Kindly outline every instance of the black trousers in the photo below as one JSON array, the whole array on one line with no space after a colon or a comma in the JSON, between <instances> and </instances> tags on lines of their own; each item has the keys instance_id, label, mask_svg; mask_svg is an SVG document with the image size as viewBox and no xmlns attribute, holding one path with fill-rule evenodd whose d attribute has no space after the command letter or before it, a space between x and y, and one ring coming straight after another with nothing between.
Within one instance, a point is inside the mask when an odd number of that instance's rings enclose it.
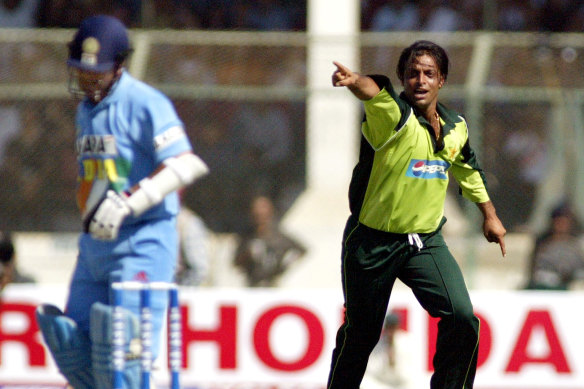
<instances>
[{"instance_id":1,"label":"black trousers","mask_svg":"<svg viewBox=\"0 0 584 389\"><path fill-rule=\"evenodd\" d=\"M399 279L410 288L421 305L431 316L439 318L436 351L433 361L434 369L430 385L431 389L472 389L476 370L478 346L479 320L474 314L472 304L460 269L445 243L440 231L445 219L436 232L428 234L418 234L423 244L421 249L409 241L408 234L387 233L369 228L361 224L352 216L345 227L342 257L342 281L345 304L344 322L338 330L328 381L327 389L358 389L365 372L369 355L378 341L386 313L390 296L395 280Z\"/></svg>"}]
</instances>

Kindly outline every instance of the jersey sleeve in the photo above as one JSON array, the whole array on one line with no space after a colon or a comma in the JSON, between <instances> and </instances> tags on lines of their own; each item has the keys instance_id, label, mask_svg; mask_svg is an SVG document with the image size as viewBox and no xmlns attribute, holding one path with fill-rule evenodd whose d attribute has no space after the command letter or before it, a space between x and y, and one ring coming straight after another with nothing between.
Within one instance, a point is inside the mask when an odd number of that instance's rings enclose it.
<instances>
[{"instance_id":1,"label":"jersey sleeve","mask_svg":"<svg viewBox=\"0 0 584 389\"><path fill-rule=\"evenodd\" d=\"M153 145L155 154L156 162L161 163L166 159L191 150L192 148L184 127L183 123L178 116L173 105L169 99L162 96L156 106L151 108L156 111L153 114L153 129L151 141Z\"/></svg>"},{"instance_id":2,"label":"jersey sleeve","mask_svg":"<svg viewBox=\"0 0 584 389\"><path fill-rule=\"evenodd\" d=\"M404 122L404 112L407 112L408 108L395 93L390 81L386 76L370 76L377 84L381 90L377 95L369 100L364 101L365 118L362 124L362 132L364 137L375 150L382 148L400 129Z\"/></svg>"},{"instance_id":3,"label":"jersey sleeve","mask_svg":"<svg viewBox=\"0 0 584 389\"><path fill-rule=\"evenodd\" d=\"M164 160L192 149L190 142L185 131L183 123L180 119L170 99L162 93L157 90L139 82L135 82L132 86L135 90L132 95L131 102L126 115L129 119L129 136L133 139L145 158L152 164L151 169L161 164Z\"/></svg>"},{"instance_id":4,"label":"jersey sleeve","mask_svg":"<svg viewBox=\"0 0 584 389\"><path fill-rule=\"evenodd\" d=\"M479 165L475 154L467 140L461 152L455 160L450 169L450 171L459 185L461 193L464 197L475 203L482 203L490 200L486 187L486 179L482 170Z\"/></svg>"}]
</instances>

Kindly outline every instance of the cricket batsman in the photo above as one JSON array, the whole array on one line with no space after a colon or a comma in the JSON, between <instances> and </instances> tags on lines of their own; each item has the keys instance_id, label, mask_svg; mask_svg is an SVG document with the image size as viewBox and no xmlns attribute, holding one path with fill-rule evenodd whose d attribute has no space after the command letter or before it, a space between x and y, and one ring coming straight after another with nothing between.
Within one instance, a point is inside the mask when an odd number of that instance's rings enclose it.
<instances>
[{"instance_id":1,"label":"cricket batsman","mask_svg":"<svg viewBox=\"0 0 584 389\"><path fill-rule=\"evenodd\" d=\"M127 29L117 18L99 15L84 19L69 45L68 67L70 72L69 91L81 98L76 115L76 149L78 164L77 200L84 228L79 240L79 253L70 286L64 314L53 305L42 305L37 308L37 320L45 340L60 371L75 389L111 388L113 375L111 365L112 337L111 319L112 283L120 281L172 282L175 270L178 244L176 221L179 203L176 191L193 182L208 172L206 164L193 152L182 123L169 99L160 92L130 75L123 67L131 51ZM140 294L127 292L124 296L126 357L124 387L137 389L140 385L138 310ZM153 360L157 356L167 301L167 293L152 294L153 331Z\"/></svg>"}]
</instances>

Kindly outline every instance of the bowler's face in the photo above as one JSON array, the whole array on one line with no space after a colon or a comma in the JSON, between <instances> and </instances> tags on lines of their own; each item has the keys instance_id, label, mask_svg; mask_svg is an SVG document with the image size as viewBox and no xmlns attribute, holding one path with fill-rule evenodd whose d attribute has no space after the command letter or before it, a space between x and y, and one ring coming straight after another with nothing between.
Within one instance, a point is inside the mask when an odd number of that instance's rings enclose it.
<instances>
[{"instance_id":1,"label":"bowler's face","mask_svg":"<svg viewBox=\"0 0 584 389\"><path fill-rule=\"evenodd\" d=\"M444 85L444 78L439 69L434 58L426 54L413 58L405 69L403 82L404 92L410 102L421 111L425 112L428 108L436 105L439 89Z\"/></svg>"}]
</instances>

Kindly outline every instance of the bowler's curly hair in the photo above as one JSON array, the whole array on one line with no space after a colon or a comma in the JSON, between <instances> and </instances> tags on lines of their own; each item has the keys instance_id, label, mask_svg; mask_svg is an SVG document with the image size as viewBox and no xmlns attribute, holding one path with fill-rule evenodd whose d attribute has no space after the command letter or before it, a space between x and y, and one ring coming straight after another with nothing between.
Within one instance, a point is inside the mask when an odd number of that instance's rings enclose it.
<instances>
[{"instance_id":1,"label":"bowler's curly hair","mask_svg":"<svg viewBox=\"0 0 584 389\"><path fill-rule=\"evenodd\" d=\"M441 75L444 77L444 81L446 81L449 68L449 60L446 51L440 46L430 41L422 40L414 42L414 43L402 51L398 63L396 71L398 77L401 82L403 82L405 77L405 72L408 65L413 59L426 54L434 59Z\"/></svg>"}]
</instances>

